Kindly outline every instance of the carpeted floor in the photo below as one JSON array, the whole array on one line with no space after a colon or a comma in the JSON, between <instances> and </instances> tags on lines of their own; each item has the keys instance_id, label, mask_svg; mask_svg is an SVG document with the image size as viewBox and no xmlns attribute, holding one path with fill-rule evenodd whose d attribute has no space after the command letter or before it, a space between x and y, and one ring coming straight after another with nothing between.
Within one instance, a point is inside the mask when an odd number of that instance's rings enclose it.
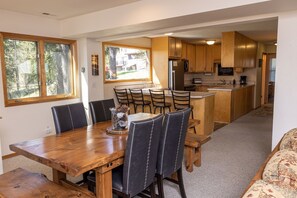
<instances>
[{"instance_id":1,"label":"carpeted floor","mask_svg":"<svg viewBox=\"0 0 297 198\"><path fill-rule=\"evenodd\" d=\"M217 132L213 133L211 140L202 146L202 167L195 167L193 172L191 173L184 171L184 182L188 198L236 198L240 197L260 166L265 160L271 150L272 130L272 115L268 115L259 117L254 115L254 110L248 114L238 119L232 123L217 130ZM175 185L169 184L165 187L166 197L175 198L180 197L178 189Z\"/></svg>"},{"instance_id":2,"label":"carpeted floor","mask_svg":"<svg viewBox=\"0 0 297 198\"><path fill-rule=\"evenodd\" d=\"M183 171L184 181L186 192L188 198L236 198L240 197L260 166L264 161L271 150L272 115L268 114L259 117L255 113L256 110L217 130L212 136L211 140L202 146L202 167L194 167L194 171L190 173ZM45 166L21 156L12 158L3 161L4 172L20 167L24 168L31 171L44 173L50 180L52 177L51 169ZM172 198L180 198L178 187L165 181L165 197ZM77 181L82 178L68 178L72 181Z\"/></svg>"}]
</instances>

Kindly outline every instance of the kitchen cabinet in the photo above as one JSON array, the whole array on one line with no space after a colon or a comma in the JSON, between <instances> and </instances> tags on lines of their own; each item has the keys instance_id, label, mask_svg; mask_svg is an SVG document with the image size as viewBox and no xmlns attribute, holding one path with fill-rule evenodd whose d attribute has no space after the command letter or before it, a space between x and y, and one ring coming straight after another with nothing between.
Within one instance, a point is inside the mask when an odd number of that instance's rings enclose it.
<instances>
[{"instance_id":1,"label":"kitchen cabinet","mask_svg":"<svg viewBox=\"0 0 297 198\"><path fill-rule=\"evenodd\" d=\"M207 72L214 73L214 63L219 62L220 62L221 56L221 45L217 44L215 45L196 45L196 72Z\"/></svg>"},{"instance_id":2,"label":"kitchen cabinet","mask_svg":"<svg viewBox=\"0 0 297 198\"><path fill-rule=\"evenodd\" d=\"M204 72L206 63L206 49L205 45L196 45L196 65L194 73L195 72Z\"/></svg>"},{"instance_id":3,"label":"kitchen cabinet","mask_svg":"<svg viewBox=\"0 0 297 198\"><path fill-rule=\"evenodd\" d=\"M227 88L219 89L221 88L214 89L210 89L209 92L215 93L215 107L214 120L217 122L222 122L229 123L244 115L252 110L253 110L254 102L254 85L239 87L238 88L238 84L235 88L225 89Z\"/></svg>"},{"instance_id":4,"label":"kitchen cabinet","mask_svg":"<svg viewBox=\"0 0 297 198\"><path fill-rule=\"evenodd\" d=\"M195 45L191 44L187 44L187 59L189 62L189 72L193 72L194 69L195 71L196 63L195 49Z\"/></svg>"},{"instance_id":5,"label":"kitchen cabinet","mask_svg":"<svg viewBox=\"0 0 297 198\"><path fill-rule=\"evenodd\" d=\"M176 38L170 37L168 39L168 52L169 58L179 58L177 59L181 58L182 54L182 44L181 40Z\"/></svg>"},{"instance_id":6,"label":"kitchen cabinet","mask_svg":"<svg viewBox=\"0 0 297 198\"><path fill-rule=\"evenodd\" d=\"M220 63L221 55L221 45L217 44L215 45L207 45L206 48L206 63L204 71L214 73L214 64L216 63Z\"/></svg>"},{"instance_id":7,"label":"kitchen cabinet","mask_svg":"<svg viewBox=\"0 0 297 198\"><path fill-rule=\"evenodd\" d=\"M223 32L222 34L221 61L222 67L248 68L251 68L256 66L257 44L256 42L249 38L237 32Z\"/></svg>"},{"instance_id":8,"label":"kitchen cabinet","mask_svg":"<svg viewBox=\"0 0 297 198\"><path fill-rule=\"evenodd\" d=\"M195 72L196 63L195 46L195 45L183 42L182 43L182 53L181 57L182 59L186 59L189 61L188 70L189 68L188 72Z\"/></svg>"}]
</instances>

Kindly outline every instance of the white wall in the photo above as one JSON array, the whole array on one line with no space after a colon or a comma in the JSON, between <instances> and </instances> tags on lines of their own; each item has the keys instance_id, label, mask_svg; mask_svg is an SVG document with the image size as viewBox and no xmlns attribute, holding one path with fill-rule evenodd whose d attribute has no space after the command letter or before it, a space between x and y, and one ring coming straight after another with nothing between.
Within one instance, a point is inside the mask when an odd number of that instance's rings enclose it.
<instances>
[{"instance_id":1,"label":"white wall","mask_svg":"<svg viewBox=\"0 0 297 198\"><path fill-rule=\"evenodd\" d=\"M99 65L100 70L99 71L99 76L93 76L92 74L91 57L92 54L99 55L99 60L102 60L102 56L100 52L99 46L99 42L94 40L85 38L82 38L78 40L78 51L79 63L80 67L79 68L79 72L81 79L81 97L85 107L88 111L89 107L89 104L88 106L89 101L99 100L104 98L103 83L102 65ZM89 112L87 112L87 113L89 120L89 124L91 124L91 121Z\"/></svg>"},{"instance_id":2,"label":"white wall","mask_svg":"<svg viewBox=\"0 0 297 198\"><path fill-rule=\"evenodd\" d=\"M297 93L296 89L297 81L297 68L296 64L297 48L297 26L295 25L297 22L297 11L293 12L285 13L279 15L278 28L278 37L277 56L276 81L274 105L273 132L273 136L272 145L273 149L285 132L293 128L297 127Z\"/></svg>"},{"instance_id":3,"label":"white wall","mask_svg":"<svg viewBox=\"0 0 297 198\"><path fill-rule=\"evenodd\" d=\"M66 100L62 101L35 104L9 107L4 107L4 102L2 78L2 71L0 71L0 116L4 119L0 119L0 137L2 145L2 154L6 155L10 153L9 146L10 144L26 140L42 137L48 135L45 131L48 126L52 130L51 134L55 134L53 120L51 110L51 106L75 102L79 101L79 99ZM60 27L57 21L45 18L11 12L0 10L0 31L7 32L27 34L34 35L55 37L59 37L59 31Z\"/></svg>"}]
</instances>

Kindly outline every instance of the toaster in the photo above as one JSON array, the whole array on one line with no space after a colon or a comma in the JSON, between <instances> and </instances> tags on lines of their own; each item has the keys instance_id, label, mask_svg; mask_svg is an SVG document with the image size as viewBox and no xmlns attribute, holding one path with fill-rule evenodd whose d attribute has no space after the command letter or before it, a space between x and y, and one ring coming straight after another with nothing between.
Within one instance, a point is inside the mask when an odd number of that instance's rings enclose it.
<instances>
[{"instance_id":1,"label":"toaster","mask_svg":"<svg viewBox=\"0 0 297 198\"><path fill-rule=\"evenodd\" d=\"M193 78L192 83L195 84L202 84L202 79L200 78Z\"/></svg>"}]
</instances>

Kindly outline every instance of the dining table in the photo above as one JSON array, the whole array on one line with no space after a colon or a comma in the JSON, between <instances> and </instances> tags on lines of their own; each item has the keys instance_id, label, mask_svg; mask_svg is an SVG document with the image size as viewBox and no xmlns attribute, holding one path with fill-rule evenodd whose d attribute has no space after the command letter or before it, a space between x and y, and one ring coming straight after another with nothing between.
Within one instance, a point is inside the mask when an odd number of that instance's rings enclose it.
<instances>
[{"instance_id":1,"label":"dining table","mask_svg":"<svg viewBox=\"0 0 297 198\"><path fill-rule=\"evenodd\" d=\"M112 198L112 169L113 169L123 164L124 154L126 146L127 134L114 135L107 132L107 130L111 125L111 121L103 121L86 127L80 128L59 134L44 137L32 140L24 141L19 143L11 144L10 149L16 153L43 164L52 168L54 182L61 185L70 185L74 188L79 186L70 183L66 178L66 174L75 177L91 170L95 170L96 182L96 197L105 198ZM155 117L158 114L142 113L138 113L136 114L131 114L128 118L129 122L134 121L142 120Z\"/></svg>"}]
</instances>

